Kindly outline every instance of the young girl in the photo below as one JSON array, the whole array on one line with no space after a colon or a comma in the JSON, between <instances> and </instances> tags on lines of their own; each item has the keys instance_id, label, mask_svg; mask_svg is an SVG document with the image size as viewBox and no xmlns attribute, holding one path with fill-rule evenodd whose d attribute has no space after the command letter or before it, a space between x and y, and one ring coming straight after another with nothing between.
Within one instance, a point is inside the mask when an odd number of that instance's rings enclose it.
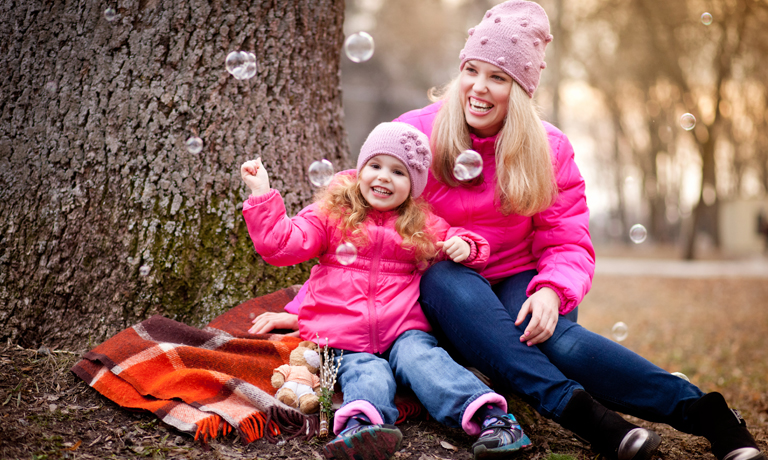
<instances>
[{"instance_id":1,"label":"young girl","mask_svg":"<svg viewBox=\"0 0 768 460\"><path fill-rule=\"evenodd\" d=\"M502 456L532 444L512 415L506 413L506 400L486 387L475 375L453 361L437 344L418 302L420 277L427 264L439 255L474 269L483 269L490 253L486 240L464 229L452 227L431 212L419 198L425 187L432 156L426 136L408 124L396 122L379 124L370 134L360 151L356 173L340 173L316 202L289 219L279 192L269 187L268 174L258 158L241 166L241 176L252 193L242 209L256 251L269 263L283 267L319 257L319 263L311 270L307 291L299 311L298 324L302 339L328 338L340 365L338 376L345 401L334 417L334 431L338 436L323 448L327 458L352 459L382 459L391 457L400 447L403 435L393 425L399 413L393 401L397 383L410 387L434 419L449 426L460 426L471 435L482 434L473 447L476 458ZM356 246L358 253L354 261L337 258L335 249L346 242ZM339 360L338 351L344 349L343 360Z\"/></svg>"}]
</instances>

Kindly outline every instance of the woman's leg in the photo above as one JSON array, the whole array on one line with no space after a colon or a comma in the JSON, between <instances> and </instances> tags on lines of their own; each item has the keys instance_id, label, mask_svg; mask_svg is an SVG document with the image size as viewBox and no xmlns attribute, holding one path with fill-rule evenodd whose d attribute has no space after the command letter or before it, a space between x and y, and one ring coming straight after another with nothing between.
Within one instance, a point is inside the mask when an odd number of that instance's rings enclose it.
<instances>
[{"instance_id":1,"label":"woman's leg","mask_svg":"<svg viewBox=\"0 0 768 460\"><path fill-rule=\"evenodd\" d=\"M558 421L565 426L583 426L584 415L599 418L605 417L603 409L595 407L592 396L607 407L647 420L666 423L681 431L706 437L712 445L713 452L718 459L739 460L766 460L766 456L760 452L744 421L736 412L731 410L719 393L705 394L694 385L669 373L624 347L576 324L561 316L553 336L538 347L564 375L582 384L587 393L577 392ZM536 271L529 271L514 276L494 286L494 290L508 310L511 317L515 317L526 299L525 291ZM634 430L624 439L635 444L649 444L649 433ZM519 328L519 334L528 325L526 320ZM621 420L608 413L615 423L621 424ZM592 437L599 435L597 431L593 431Z\"/></svg>"},{"instance_id":2,"label":"woman's leg","mask_svg":"<svg viewBox=\"0 0 768 460\"><path fill-rule=\"evenodd\" d=\"M576 381L568 379L537 347L529 347L518 340L524 329L514 325L515 318L500 301L487 281L472 270L452 262L440 262L429 269L421 281L421 301L423 309L434 325L438 327L463 357L493 380L527 396L538 411L588 440L595 450L612 459L627 460L648 460L660 443L659 435L628 422L593 399Z\"/></svg>"},{"instance_id":3,"label":"woman's leg","mask_svg":"<svg viewBox=\"0 0 768 460\"><path fill-rule=\"evenodd\" d=\"M421 305L434 326L439 328L463 358L493 380L527 396L537 411L550 418L558 418L574 391L582 388L580 384L567 378L537 347L529 347L519 341L521 332L514 324L515 319L500 301L487 281L476 272L459 264L447 261L436 264L427 271L421 281Z\"/></svg>"},{"instance_id":4,"label":"woman's leg","mask_svg":"<svg viewBox=\"0 0 768 460\"><path fill-rule=\"evenodd\" d=\"M704 395L697 387L684 380L674 376L621 345L588 330L560 316L553 337L537 346L566 377L580 383L589 394L609 408L647 420L666 423L682 431L691 433L691 427L684 415L688 407ZM536 272L532 270L512 276L494 286L494 290L512 318L516 316L526 298L525 290ZM528 324L530 316L517 330L522 332Z\"/></svg>"}]
</instances>

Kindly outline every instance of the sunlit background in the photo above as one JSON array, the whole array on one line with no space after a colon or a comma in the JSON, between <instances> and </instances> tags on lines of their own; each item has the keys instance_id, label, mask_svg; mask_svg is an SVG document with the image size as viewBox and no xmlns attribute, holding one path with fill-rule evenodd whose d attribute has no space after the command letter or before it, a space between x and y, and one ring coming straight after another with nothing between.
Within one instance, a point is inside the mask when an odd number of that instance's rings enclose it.
<instances>
[{"instance_id":1,"label":"sunlit background","mask_svg":"<svg viewBox=\"0 0 768 460\"><path fill-rule=\"evenodd\" d=\"M592 213L590 231L599 250L609 253L697 258L726 258L763 257L768 233L768 123L766 97L768 34L768 4L752 1L639 0L630 2L541 0L549 16L555 40L547 47L547 66L535 98L543 118L566 132L576 150L576 160L586 181L588 202ZM345 35L364 30L374 38L375 52L369 61L356 63L342 55L342 85L346 126L353 159L369 131L378 123L428 104L427 89L445 84L458 73L459 55L468 29L477 24L486 10L501 1L481 0L347 0ZM630 227L639 224L647 228L647 238L638 245L630 238Z\"/></svg>"}]
</instances>

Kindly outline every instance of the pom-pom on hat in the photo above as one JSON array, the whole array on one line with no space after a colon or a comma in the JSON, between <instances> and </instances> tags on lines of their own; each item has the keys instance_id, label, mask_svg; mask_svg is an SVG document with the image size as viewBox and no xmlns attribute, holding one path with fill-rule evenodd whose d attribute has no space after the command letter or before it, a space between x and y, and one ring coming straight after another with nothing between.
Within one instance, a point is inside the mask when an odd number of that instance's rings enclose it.
<instances>
[{"instance_id":1,"label":"pom-pom on hat","mask_svg":"<svg viewBox=\"0 0 768 460\"><path fill-rule=\"evenodd\" d=\"M544 59L546 45L552 40L548 18L543 8L536 3L524 0L509 0L488 10L480 23L468 31L469 35L464 48L460 53L461 70L467 61L476 60L487 62L500 68L511 77L532 97L539 83L541 72L546 66Z\"/></svg>"},{"instance_id":2,"label":"pom-pom on hat","mask_svg":"<svg viewBox=\"0 0 768 460\"><path fill-rule=\"evenodd\" d=\"M411 186L411 194L413 198L419 197L425 189L432 156L429 146L429 141L426 135L407 123L399 122L387 122L377 125L368 136L361 149L357 163L357 170L358 174L371 157L381 154L389 155L401 160L408 170Z\"/></svg>"}]
</instances>

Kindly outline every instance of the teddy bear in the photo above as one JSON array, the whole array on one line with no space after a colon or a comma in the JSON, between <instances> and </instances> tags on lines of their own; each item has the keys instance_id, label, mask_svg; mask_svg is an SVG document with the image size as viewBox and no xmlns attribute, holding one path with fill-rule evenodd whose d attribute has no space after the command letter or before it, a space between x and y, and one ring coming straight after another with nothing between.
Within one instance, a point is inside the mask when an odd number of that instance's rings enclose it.
<instances>
[{"instance_id":1,"label":"teddy bear","mask_svg":"<svg viewBox=\"0 0 768 460\"><path fill-rule=\"evenodd\" d=\"M272 386L279 389L275 396L280 401L287 405L298 409L305 414L311 414L317 412L319 408L319 398L317 393L320 386L320 380L317 375L321 364L317 345L310 341L303 341L290 353L289 364L282 365L275 369L271 378Z\"/></svg>"}]
</instances>

